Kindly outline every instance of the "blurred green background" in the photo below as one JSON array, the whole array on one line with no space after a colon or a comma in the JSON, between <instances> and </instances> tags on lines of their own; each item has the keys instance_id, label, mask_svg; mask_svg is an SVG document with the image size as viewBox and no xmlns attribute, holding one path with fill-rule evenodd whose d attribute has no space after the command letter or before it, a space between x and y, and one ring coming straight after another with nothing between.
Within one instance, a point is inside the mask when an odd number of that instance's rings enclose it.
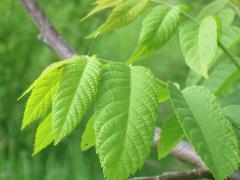
<instances>
[{"instance_id":1,"label":"blurred green background","mask_svg":"<svg viewBox=\"0 0 240 180\"><path fill-rule=\"evenodd\" d=\"M83 125L77 129L59 145L49 147L39 154L33 157L32 152L34 140L34 135L37 123L23 131L20 130L21 122L26 98L17 102L17 98L40 73L46 67L51 63L58 60L58 57L41 42L37 38L38 32L25 10L21 5L20 1L12 0L1 0L0 3L0 179L21 180L38 180L42 179L51 180L55 179L62 180L84 180L103 179L102 171L97 157L93 148L86 152L80 152L80 143ZM106 19L108 11L106 11L85 21L81 22L80 19L86 15L92 8L92 1L88 0L38 0L48 16L64 38L81 54L88 54L91 41L84 38ZM125 61L130 55L136 46L141 27L141 23L145 13L130 25L115 31L102 35L96 39L91 50L90 55L96 54L99 57L119 61ZM141 64L151 68L157 77L165 81L170 80L175 81L183 85L188 72L188 69L184 63L180 50L176 42L178 40L176 36L155 55L141 62ZM152 153L142 169L135 176L144 176L157 175L165 171L187 169L191 166L178 161L170 156L160 161L157 160L156 150L152 150ZM158 123L160 124L169 118L169 106L166 102L160 110L160 118ZM210 2L206 0L191 1L185 0L179 0L179 2L184 2L191 3L192 12L197 12L200 8L202 4Z\"/></svg>"}]
</instances>

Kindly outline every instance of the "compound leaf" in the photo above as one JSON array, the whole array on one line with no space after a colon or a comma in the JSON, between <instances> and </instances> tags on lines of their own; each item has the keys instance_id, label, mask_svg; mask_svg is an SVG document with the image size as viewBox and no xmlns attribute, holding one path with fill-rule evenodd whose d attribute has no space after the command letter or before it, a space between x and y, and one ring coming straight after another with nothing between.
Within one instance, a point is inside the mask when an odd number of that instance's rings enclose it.
<instances>
[{"instance_id":1,"label":"compound leaf","mask_svg":"<svg viewBox=\"0 0 240 180\"><path fill-rule=\"evenodd\" d=\"M61 81L57 92L54 98L52 108L53 114L52 127L53 125L54 142L55 144L59 143L64 137L71 133L76 126L80 123L82 119L92 102L95 96L97 90L98 82L100 74L100 69L101 63L88 57L81 56L76 58L72 63L66 64L65 69L64 67L63 77Z\"/></svg>"},{"instance_id":2,"label":"compound leaf","mask_svg":"<svg viewBox=\"0 0 240 180\"><path fill-rule=\"evenodd\" d=\"M185 10L186 8L185 6L181 5L174 7L170 9L164 6L159 6L155 7L145 19L143 23L143 25L137 49L135 51L129 60L129 63L133 63L135 61L146 57L150 55L158 49L160 48L173 36L181 21L181 12Z\"/></svg>"},{"instance_id":3,"label":"compound leaf","mask_svg":"<svg viewBox=\"0 0 240 180\"><path fill-rule=\"evenodd\" d=\"M208 76L208 67L214 59L216 55L217 49L218 48L217 41L218 37L217 22L214 17L207 17L201 21L200 25L196 24L195 22L189 21L182 25L180 29L180 44L186 63L192 70L200 75L204 76L206 79Z\"/></svg>"},{"instance_id":4,"label":"compound leaf","mask_svg":"<svg viewBox=\"0 0 240 180\"><path fill-rule=\"evenodd\" d=\"M225 117L222 109L215 96L208 90L202 86L194 86L187 88L181 92L173 84L169 84L169 90L172 104L179 121L184 130L185 134L190 142L194 147L197 153L201 158L217 180L222 180L229 176L232 172L238 168L239 160L239 155L238 142L236 136L234 132L231 124Z\"/></svg>"},{"instance_id":5,"label":"compound leaf","mask_svg":"<svg viewBox=\"0 0 240 180\"><path fill-rule=\"evenodd\" d=\"M98 113L95 123L96 143L96 148L105 176L110 180L121 180L125 179L132 174L143 165L150 152L154 130L157 118L157 114L158 100L156 92L156 87L157 81L151 72L147 68L137 66L131 67L124 64L117 63L113 63L104 66L102 74L102 79L96 105L96 110Z\"/></svg>"}]
</instances>

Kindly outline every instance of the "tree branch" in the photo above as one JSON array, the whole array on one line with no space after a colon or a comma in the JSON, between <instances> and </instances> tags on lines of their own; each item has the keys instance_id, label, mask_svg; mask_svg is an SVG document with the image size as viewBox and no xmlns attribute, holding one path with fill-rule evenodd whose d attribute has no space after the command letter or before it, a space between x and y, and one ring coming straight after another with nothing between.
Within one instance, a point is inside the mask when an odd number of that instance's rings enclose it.
<instances>
[{"instance_id":1,"label":"tree branch","mask_svg":"<svg viewBox=\"0 0 240 180\"><path fill-rule=\"evenodd\" d=\"M39 38L50 48L61 58L66 59L72 57L72 56L77 55L76 51L69 45L65 42L63 38L62 38L46 16L45 14L36 1L37 0L21 0L22 3L27 10L30 16L32 17L33 21L36 25L40 32Z\"/></svg>"},{"instance_id":2,"label":"tree branch","mask_svg":"<svg viewBox=\"0 0 240 180\"><path fill-rule=\"evenodd\" d=\"M197 167L201 167L201 168L205 167L204 163L203 162L200 158L196 153L192 146L188 143L184 141L180 141L176 146L171 152L171 154L175 157L180 160L191 164L196 166ZM153 143L153 147L156 148L158 147L158 142L160 135L160 128L155 128L154 139Z\"/></svg>"},{"instance_id":3,"label":"tree branch","mask_svg":"<svg viewBox=\"0 0 240 180\"><path fill-rule=\"evenodd\" d=\"M209 169L203 168L198 168L200 169L195 169L188 171L184 171L168 172L161 174L163 175L148 177L137 177L130 179L133 180L191 180L195 179L202 178L214 179L212 175L208 170Z\"/></svg>"}]
</instances>

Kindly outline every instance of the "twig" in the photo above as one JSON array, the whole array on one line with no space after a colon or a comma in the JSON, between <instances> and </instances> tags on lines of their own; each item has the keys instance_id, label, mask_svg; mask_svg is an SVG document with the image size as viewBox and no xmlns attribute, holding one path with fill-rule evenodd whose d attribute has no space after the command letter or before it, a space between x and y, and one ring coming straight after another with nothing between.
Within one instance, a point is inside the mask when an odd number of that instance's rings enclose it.
<instances>
[{"instance_id":1,"label":"twig","mask_svg":"<svg viewBox=\"0 0 240 180\"><path fill-rule=\"evenodd\" d=\"M23 5L27 10L29 14L32 18L33 20L40 32L39 38L50 48L61 58L66 59L78 54L76 52L70 45L67 44L54 27L46 16L45 14L36 1L37 0L21 0Z\"/></svg>"},{"instance_id":2,"label":"twig","mask_svg":"<svg viewBox=\"0 0 240 180\"><path fill-rule=\"evenodd\" d=\"M196 153L192 146L188 143L184 141L180 141L176 146L171 152L171 156L172 155L176 158L180 160L201 168L205 167L204 163L203 162L200 158ZM155 128L155 131L153 145L154 148L157 148L158 141L160 136L160 128Z\"/></svg>"},{"instance_id":3,"label":"twig","mask_svg":"<svg viewBox=\"0 0 240 180\"><path fill-rule=\"evenodd\" d=\"M161 174L163 175L148 177L137 177L130 179L133 180L191 180L195 179L202 178L214 179L212 175L208 170L209 169L203 168L198 168L200 169L195 169L188 171L184 171L168 172Z\"/></svg>"}]
</instances>

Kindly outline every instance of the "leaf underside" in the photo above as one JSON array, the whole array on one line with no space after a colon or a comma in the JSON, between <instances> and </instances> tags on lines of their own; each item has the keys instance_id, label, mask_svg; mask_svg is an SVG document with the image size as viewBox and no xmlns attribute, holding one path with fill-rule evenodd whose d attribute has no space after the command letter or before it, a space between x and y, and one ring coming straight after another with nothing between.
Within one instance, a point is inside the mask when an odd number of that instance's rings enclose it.
<instances>
[{"instance_id":1,"label":"leaf underside","mask_svg":"<svg viewBox=\"0 0 240 180\"><path fill-rule=\"evenodd\" d=\"M240 105L236 104L232 104L234 105L229 105L225 107L224 108L224 112L225 114L236 127L240 128Z\"/></svg>"}]
</instances>

